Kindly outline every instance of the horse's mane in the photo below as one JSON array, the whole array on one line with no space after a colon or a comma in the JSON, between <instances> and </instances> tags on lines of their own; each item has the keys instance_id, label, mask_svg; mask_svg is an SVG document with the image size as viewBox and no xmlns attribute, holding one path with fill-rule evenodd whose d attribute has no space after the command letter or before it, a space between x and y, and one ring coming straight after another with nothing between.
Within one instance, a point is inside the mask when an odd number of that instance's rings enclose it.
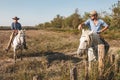
<instances>
[{"instance_id":1,"label":"horse's mane","mask_svg":"<svg viewBox=\"0 0 120 80\"><path fill-rule=\"evenodd\" d=\"M95 32L90 30L84 30L83 28L82 33L82 35L90 35L98 37L100 36Z\"/></svg>"},{"instance_id":2,"label":"horse's mane","mask_svg":"<svg viewBox=\"0 0 120 80\"><path fill-rule=\"evenodd\" d=\"M88 30L84 30L83 28L82 33L82 35L90 35L88 34L93 33L93 31Z\"/></svg>"},{"instance_id":3,"label":"horse's mane","mask_svg":"<svg viewBox=\"0 0 120 80\"><path fill-rule=\"evenodd\" d=\"M94 44L98 44L99 38L100 40L100 36L95 32L90 30L84 30L83 28L82 33L81 37L82 36L87 36L85 37L89 36L89 38L90 38L93 43L94 41Z\"/></svg>"}]
</instances>

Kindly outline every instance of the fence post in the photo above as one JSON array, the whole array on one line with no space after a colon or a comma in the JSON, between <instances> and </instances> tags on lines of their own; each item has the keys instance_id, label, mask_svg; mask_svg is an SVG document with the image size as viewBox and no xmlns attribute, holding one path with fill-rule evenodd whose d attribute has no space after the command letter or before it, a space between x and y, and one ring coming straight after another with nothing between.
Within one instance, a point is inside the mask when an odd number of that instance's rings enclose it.
<instances>
[{"instance_id":1,"label":"fence post","mask_svg":"<svg viewBox=\"0 0 120 80\"><path fill-rule=\"evenodd\" d=\"M77 69L75 65L70 71L70 80L78 80L77 77Z\"/></svg>"},{"instance_id":2,"label":"fence post","mask_svg":"<svg viewBox=\"0 0 120 80\"><path fill-rule=\"evenodd\" d=\"M115 56L115 71L118 72L119 72L119 55L117 53Z\"/></svg>"},{"instance_id":3,"label":"fence post","mask_svg":"<svg viewBox=\"0 0 120 80\"><path fill-rule=\"evenodd\" d=\"M38 75L34 75L36 76L33 76L33 80L42 80Z\"/></svg>"},{"instance_id":4,"label":"fence post","mask_svg":"<svg viewBox=\"0 0 120 80\"><path fill-rule=\"evenodd\" d=\"M33 76L33 80L37 80L37 77L39 76Z\"/></svg>"},{"instance_id":5,"label":"fence post","mask_svg":"<svg viewBox=\"0 0 120 80\"><path fill-rule=\"evenodd\" d=\"M113 63L114 63L115 59L115 55L114 54L110 54L110 62Z\"/></svg>"},{"instance_id":6,"label":"fence post","mask_svg":"<svg viewBox=\"0 0 120 80\"><path fill-rule=\"evenodd\" d=\"M89 80L88 67L89 69L88 65L89 67L88 62L88 55L86 50L86 54L84 59L85 67L85 80Z\"/></svg>"},{"instance_id":7,"label":"fence post","mask_svg":"<svg viewBox=\"0 0 120 80\"><path fill-rule=\"evenodd\" d=\"M99 44L98 47L98 68L99 76L99 80L103 80L103 74L102 76L104 69L104 61L105 53L105 49L103 44Z\"/></svg>"}]
</instances>

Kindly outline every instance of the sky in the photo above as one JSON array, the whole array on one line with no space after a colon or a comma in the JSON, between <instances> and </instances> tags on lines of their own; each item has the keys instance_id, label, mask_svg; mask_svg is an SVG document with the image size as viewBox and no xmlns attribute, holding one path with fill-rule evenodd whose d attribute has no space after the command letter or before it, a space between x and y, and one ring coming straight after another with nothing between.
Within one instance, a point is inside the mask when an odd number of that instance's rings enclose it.
<instances>
[{"instance_id":1,"label":"sky","mask_svg":"<svg viewBox=\"0 0 120 80\"><path fill-rule=\"evenodd\" d=\"M57 13L58 14L61 16L67 17L74 13L77 8L79 9L79 14L84 14L84 12L89 12L93 10L95 10L99 12L105 11L110 12L110 8L109 10L110 7L111 9L113 4L118 2L118 0L0 0L0 26L10 26L13 21L12 18L16 16L20 18L19 22L24 26L34 26L39 24L42 23L51 21L52 19L56 17Z\"/></svg>"}]
</instances>

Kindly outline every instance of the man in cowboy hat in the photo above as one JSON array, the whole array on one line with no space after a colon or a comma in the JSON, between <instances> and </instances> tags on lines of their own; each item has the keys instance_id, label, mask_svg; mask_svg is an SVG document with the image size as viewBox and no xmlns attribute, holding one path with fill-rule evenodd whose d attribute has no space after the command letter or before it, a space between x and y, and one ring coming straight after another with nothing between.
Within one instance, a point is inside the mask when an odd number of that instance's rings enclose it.
<instances>
[{"instance_id":1,"label":"man in cowboy hat","mask_svg":"<svg viewBox=\"0 0 120 80\"><path fill-rule=\"evenodd\" d=\"M13 41L14 36L18 34L18 30L21 30L22 28L21 24L18 22L19 18L17 17L13 17L15 18L11 18L15 21L13 23L12 21L11 28L13 30L11 35L10 38L9 42L5 50L8 52L9 48L10 50L12 39ZM27 49L26 44L26 40L24 44L24 49Z\"/></svg>"},{"instance_id":2,"label":"man in cowboy hat","mask_svg":"<svg viewBox=\"0 0 120 80\"><path fill-rule=\"evenodd\" d=\"M94 10L90 12L90 19L87 20L79 25L78 28L79 30L83 28L82 27L85 25L89 27L88 28L92 31L96 32L96 33L100 34L108 29L109 26L101 19L98 18L98 14L97 11ZM100 36L100 43L102 43L106 46L105 47L107 53L109 49L109 44Z\"/></svg>"}]
</instances>

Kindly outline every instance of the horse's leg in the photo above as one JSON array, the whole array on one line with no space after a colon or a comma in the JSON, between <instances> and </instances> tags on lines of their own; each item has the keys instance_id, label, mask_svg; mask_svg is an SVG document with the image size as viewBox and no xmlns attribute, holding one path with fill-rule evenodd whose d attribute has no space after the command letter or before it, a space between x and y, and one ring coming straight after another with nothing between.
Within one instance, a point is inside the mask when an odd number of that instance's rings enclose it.
<instances>
[{"instance_id":1,"label":"horse's leg","mask_svg":"<svg viewBox=\"0 0 120 80\"><path fill-rule=\"evenodd\" d=\"M92 68L92 62L91 61L87 62L89 63L88 66L88 71L91 72Z\"/></svg>"},{"instance_id":2,"label":"horse's leg","mask_svg":"<svg viewBox=\"0 0 120 80\"><path fill-rule=\"evenodd\" d=\"M93 49L92 47L88 49L88 56L89 66L89 70L92 70L92 61L96 61L96 55L94 54L96 54Z\"/></svg>"},{"instance_id":3,"label":"horse's leg","mask_svg":"<svg viewBox=\"0 0 120 80\"><path fill-rule=\"evenodd\" d=\"M92 62L91 63L92 60L92 56L93 52L92 48L88 48L88 71L91 72L92 67L92 63L91 65Z\"/></svg>"},{"instance_id":4,"label":"horse's leg","mask_svg":"<svg viewBox=\"0 0 120 80\"><path fill-rule=\"evenodd\" d=\"M23 60L22 55L22 46L20 50L21 54L21 60Z\"/></svg>"},{"instance_id":5,"label":"horse's leg","mask_svg":"<svg viewBox=\"0 0 120 80\"><path fill-rule=\"evenodd\" d=\"M88 53L87 55L88 51L87 49L85 52L85 59L84 57L85 65L85 80L89 80L89 71L88 70L89 66L88 61L89 63L88 58Z\"/></svg>"},{"instance_id":6,"label":"horse's leg","mask_svg":"<svg viewBox=\"0 0 120 80\"><path fill-rule=\"evenodd\" d=\"M16 63L16 50L14 48L14 57L13 55L14 59L14 63Z\"/></svg>"},{"instance_id":7,"label":"horse's leg","mask_svg":"<svg viewBox=\"0 0 120 80\"><path fill-rule=\"evenodd\" d=\"M80 47L78 47L77 52L77 56L82 56Z\"/></svg>"},{"instance_id":8,"label":"horse's leg","mask_svg":"<svg viewBox=\"0 0 120 80\"><path fill-rule=\"evenodd\" d=\"M79 56L80 52L80 51L79 47L77 51L77 56Z\"/></svg>"}]
</instances>

